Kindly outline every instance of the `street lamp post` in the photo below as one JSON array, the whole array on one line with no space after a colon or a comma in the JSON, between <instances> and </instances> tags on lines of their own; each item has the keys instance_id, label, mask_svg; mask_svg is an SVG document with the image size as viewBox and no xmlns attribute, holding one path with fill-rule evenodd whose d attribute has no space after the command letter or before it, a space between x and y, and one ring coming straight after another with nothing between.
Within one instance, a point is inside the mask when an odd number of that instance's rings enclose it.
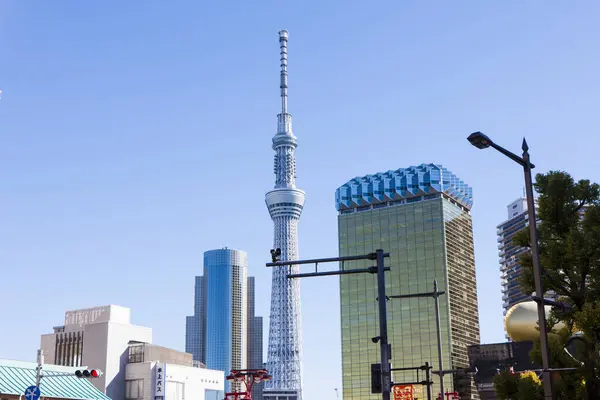
<instances>
[{"instance_id":1,"label":"street lamp post","mask_svg":"<svg viewBox=\"0 0 600 400\"><path fill-rule=\"evenodd\" d=\"M523 167L524 172L529 223L532 261L535 287L536 291L538 315L540 332L540 339L543 373L543 380L544 396L546 400L553 400L552 377L549 362L550 354L548 342L548 336L546 316L545 312L544 293L542 283L542 269L539 257L539 249L537 225L533 189L532 175L531 170L536 167L530 161L529 148L525 139L523 139L522 148L523 152L521 157L496 144L488 137L480 132L476 132L469 135L468 140L471 144L479 149L483 149L491 147L508 157Z\"/></svg>"},{"instance_id":2,"label":"street lamp post","mask_svg":"<svg viewBox=\"0 0 600 400\"><path fill-rule=\"evenodd\" d=\"M225 400L252 400L251 392L254 384L257 383L270 380L272 376L268 374L267 370L263 369L247 369L245 370L231 370L231 374L226 376L226 379L231 382L242 382L244 386L245 391L237 391L225 393Z\"/></svg>"}]
</instances>

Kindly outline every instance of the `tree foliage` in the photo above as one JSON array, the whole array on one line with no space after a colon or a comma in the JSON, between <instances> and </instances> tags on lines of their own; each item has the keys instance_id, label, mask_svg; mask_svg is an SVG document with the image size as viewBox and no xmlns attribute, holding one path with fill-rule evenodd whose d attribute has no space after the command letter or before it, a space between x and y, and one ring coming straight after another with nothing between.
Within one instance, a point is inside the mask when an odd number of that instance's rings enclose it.
<instances>
[{"instance_id":1,"label":"tree foliage","mask_svg":"<svg viewBox=\"0 0 600 400\"><path fill-rule=\"evenodd\" d=\"M580 400L586 399L582 377L583 370L579 362L575 360L564 350L571 335L570 331L566 328L549 336L549 344L553 368L578 368L574 371L568 371L554 372L553 377L554 389L557 399ZM494 377L494 387L499 399L516 400L524 399L531 400L543 399L543 388L537 373L529 371L525 373L512 375L507 369ZM532 360L537 364L541 364L541 356L539 340L530 353Z\"/></svg>"},{"instance_id":2,"label":"tree foliage","mask_svg":"<svg viewBox=\"0 0 600 400\"><path fill-rule=\"evenodd\" d=\"M551 365L552 368L577 368L573 371L562 371L553 373L553 379L554 389L557 399L580 400L586 399L586 397L582 397L582 392L583 386L582 377L584 373L584 369L581 364L565 351L565 349L571 336L571 332L567 327L554 334L548 335L549 342ZM541 350L539 341L536 341L530 355L531 358L536 364L541 365Z\"/></svg>"},{"instance_id":3,"label":"tree foliage","mask_svg":"<svg viewBox=\"0 0 600 400\"><path fill-rule=\"evenodd\" d=\"M537 174L535 188L539 195L537 212L540 255L540 262L544 270L542 278L544 290L551 289L573 306L575 311L582 311L585 305L591 303L599 293L600 273L600 186L587 180L576 181L567 173L552 171L546 174ZM522 257L521 262L524 268L521 284L526 292L535 292L531 254L525 253ZM513 241L516 245L530 247L529 229L526 229L516 235ZM572 315L564 319L570 320Z\"/></svg>"},{"instance_id":4,"label":"tree foliage","mask_svg":"<svg viewBox=\"0 0 600 400\"><path fill-rule=\"evenodd\" d=\"M587 399L600 398L600 383L598 367L598 344L600 340L600 297L600 186L587 180L576 181L566 172L552 171L545 174L537 174L535 188L539 195L537 211L540 261L543 270L542 281L544 291L552 290L559 296L559 300L568 305L569 309L554 309L549 322L549 328L558 320L563 321L569 329L559 335L557 341L551 342L551 367L559 367L570 363L561 358L566 344L574 327L583 333L588 343L582 354L584 366L579 377L583 374L586 383ZM523 267L521 284L525 292L535 292L531 254L525 253L520 260ZM559 373L556 385L567 391L572 396L581 389L581 379L574 374ZM530 247L529 228L517 233L513 241L517 246ZM539 358L539 345L532 353L532 357ZM578 397L559 397L569 399Z\"/></svg>"},{"instance_id":5,"label":"tree foliage","mask_svg":"<svg viewBox=\"0 0 600 400\"><path fill-rule=\"evenodd\" d=\"M543 389L539 378L535 372L528 371L518 374L514 374L507 370L504 370L494 377L494 385L498 399L503 400L543 400Z\"/></svg>"}]
</instances>

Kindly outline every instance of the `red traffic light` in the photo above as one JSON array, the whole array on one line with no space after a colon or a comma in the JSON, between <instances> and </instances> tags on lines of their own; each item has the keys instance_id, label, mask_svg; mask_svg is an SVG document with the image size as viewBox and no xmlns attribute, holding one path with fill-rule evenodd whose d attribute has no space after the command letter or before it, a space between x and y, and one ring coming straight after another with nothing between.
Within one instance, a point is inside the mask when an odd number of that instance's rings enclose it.
<instances>
[{"instance_id":1,"label":"red traffic light","mask_svg":"<svg viewBox=\"0 0 600 400\"><path fill-rule=\"evenodd\" d=\"M102 376L102 372L99 370L94 369L92 370L79 370L75 371L75 375L79 378L97 378L101 376Z\"/></svg>"}]
</instances>

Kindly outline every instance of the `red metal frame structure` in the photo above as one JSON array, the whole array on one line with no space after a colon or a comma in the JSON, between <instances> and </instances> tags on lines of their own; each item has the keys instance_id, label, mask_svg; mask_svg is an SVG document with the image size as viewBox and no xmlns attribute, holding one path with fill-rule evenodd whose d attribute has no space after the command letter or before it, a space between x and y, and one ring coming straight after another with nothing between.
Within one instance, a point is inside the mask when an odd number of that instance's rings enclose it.
<instances>
[{"instance_id":1,"label":"red metal frame structure","mask_svg":"<svg viewBox=\"0 0 600 400\"><path fill-rule=\"evenodd\" d=\"M267 370L263 369L252 369L248 370L231 370L230 375L226 376L226 380L233 382L243 382L245 391L239 392L233 392L225 393L225 400L252 400L251 392L254 384L272 379L272 376L268 374Z\"/></svg>"}]
</instances>

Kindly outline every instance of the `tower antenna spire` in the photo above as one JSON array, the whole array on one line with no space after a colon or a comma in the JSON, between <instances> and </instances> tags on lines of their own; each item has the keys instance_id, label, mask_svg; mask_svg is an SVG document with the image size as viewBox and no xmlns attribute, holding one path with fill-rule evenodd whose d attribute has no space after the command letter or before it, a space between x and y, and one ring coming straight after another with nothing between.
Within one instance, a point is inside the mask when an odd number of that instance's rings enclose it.
<instances>
[{"instance_id":1,"label":"tower antenna spire","mask_svg":"<svg viewBox=\"0 0 600 400\"><path fill-rule=\"evenodd\" d=\"M273 252L278 254L281 261L298 260L298 225L305 201L305 192L295 186L296 169L295 150L298 142L292 131L292 115L288 113L287 95L288 83L287 59L288 31L279 30L280 54L280 67L281 112L277 116L277 132L272 139L272 148L275 152L274 163L275 187L266 194L266 203L274 225L274 233ZM287 275L300 269L295 265L290 268L273 268L272 276L271 302L268 347L267 368L272 376L271 380L265 383L263 396L265 400L280 399L288 399L303 400L302 393L302 334L299 281L287 279Z\"/></svg>"},{"instance_id":2,"label":"tower antenna spire","mask_svg":"<svg viewBox=\"0 0 600 400\"><path fill-rule=\"evenodd\" d=\"M281 63L280 80L281 97L282 105L282 114L288 114L287 99L288 80L287 63L287 53L288 31L286 30L279 31L280 51L280 65Z\"/></svg>"}]
</instances>

